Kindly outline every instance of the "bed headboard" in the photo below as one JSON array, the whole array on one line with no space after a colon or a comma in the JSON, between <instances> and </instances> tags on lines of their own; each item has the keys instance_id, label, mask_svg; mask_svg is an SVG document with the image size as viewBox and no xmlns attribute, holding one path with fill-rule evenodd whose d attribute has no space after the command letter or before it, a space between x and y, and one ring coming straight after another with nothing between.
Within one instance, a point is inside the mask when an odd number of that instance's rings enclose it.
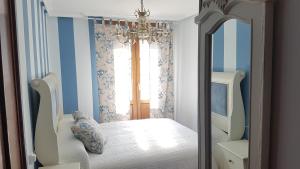
<instances>
[{"instance_id":1,"label":"bed headboard","mask_svg":"<svg viewBox=\"0 0 300 169\"><path fill-rule=\"evenodd\" d=\"M241 139L244 133L245 129L245 113L240 86L241 81L245 78L245 73L241 71L236 71L234 72L212 72L212 76L211 83L212 81L212 107L211 118L212 124L217 128L222 130L228 134L228 140L237 140ZM213 105L217 103L219 105Z\"/></svg>"},{"instance_id":2,"label":"bed headboard","mask_svg":"<svg viewBox=\"0 0 300 169\"><path fill-rule=\"evenodd\" d=\"M58 130L58 126L60 121L63 117L62 104L59 98L59 93L58 80L54 73L49 73L45 78L41 79L36 79L31 82L32 87L37 90L40 96L40 101L39 110L37 118L35 133L35 151L37 155L38 160L44 165L54 165L59 163L59 153L58 134L57 136Z\"/></svg>"}]
</instances>

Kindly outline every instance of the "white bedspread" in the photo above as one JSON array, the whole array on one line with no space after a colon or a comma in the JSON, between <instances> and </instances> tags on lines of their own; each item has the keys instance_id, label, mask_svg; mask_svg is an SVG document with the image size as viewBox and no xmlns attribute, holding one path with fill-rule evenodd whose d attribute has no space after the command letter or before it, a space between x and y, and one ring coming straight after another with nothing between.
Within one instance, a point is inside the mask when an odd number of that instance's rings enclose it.
<instances>
[{"instance_id":1,"label":"white bedspread","mask_svg":"<svg viewBox=\"0 0 300 169\"><path fill-rule=\"evenodd\" d=\"M100 155L89 153L90 168L93 169L197 169L198 163L197 133L192 130L187 128L172 120L168 119L148 119L146 120L124 121L120 122L104 123L99 125L101 130L106 137L107 142L104 148L104 153Z\"/></svg>"}]
</instances>

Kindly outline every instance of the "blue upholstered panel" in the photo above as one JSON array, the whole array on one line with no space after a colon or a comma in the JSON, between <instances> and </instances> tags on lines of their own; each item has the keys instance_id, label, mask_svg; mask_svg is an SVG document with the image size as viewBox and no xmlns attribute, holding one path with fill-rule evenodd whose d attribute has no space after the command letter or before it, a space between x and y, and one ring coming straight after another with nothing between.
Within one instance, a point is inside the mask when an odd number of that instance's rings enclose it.
<instances>
[{"instance_id":1,"label":"blue upholstered panel","mask_svg":"<svg viewBox=\"0 0 300 169\"><path fill-rule=\"evenodd\" d=\"M226 84L216 83L211 83L211 111L215 113L217 113L223 116L227 116L227 86Z\"/></svg>"}]
</instances>

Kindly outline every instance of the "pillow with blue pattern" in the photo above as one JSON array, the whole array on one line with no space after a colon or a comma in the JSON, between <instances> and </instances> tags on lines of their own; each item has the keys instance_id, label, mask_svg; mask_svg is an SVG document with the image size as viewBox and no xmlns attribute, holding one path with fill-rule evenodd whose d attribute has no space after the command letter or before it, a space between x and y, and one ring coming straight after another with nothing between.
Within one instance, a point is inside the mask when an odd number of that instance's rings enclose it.
<instances>
[{"instance_id":1,"label":"pillow with blue pattern","mask_svg":"<svg viewBox=\"0 0 300 169\"><path fill-rule=\"evenodd\" d=\"M104 145L105 143L104 138L101 132L97 127L96 122L94 122L91 120L82 119L77 122L76 125L72 126L71 129L75 137L81 141L84 145L87 150L92 153L102 154L103 153Z\"/></svg>"}]
</instances>

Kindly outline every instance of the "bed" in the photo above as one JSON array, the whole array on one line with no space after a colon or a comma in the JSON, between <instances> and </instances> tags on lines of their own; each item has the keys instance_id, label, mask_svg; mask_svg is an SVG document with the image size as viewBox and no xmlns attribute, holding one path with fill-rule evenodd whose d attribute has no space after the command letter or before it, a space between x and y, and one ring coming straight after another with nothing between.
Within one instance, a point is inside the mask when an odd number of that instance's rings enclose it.
<instances>
[{"instance_id":1,"label":"bed","mask_svg":"<svg viewBox=\"0 0 300 169\"><path fill-rule=\"evenodd\" d=\"M235 71L233 72L212 72L211 85L211 119L212 141L212 163L213 169L217 169L224 168L220 165L222 165L223 158L222 152L217 146L218 143L223 142L234 140L240 140L244 134L245 128L245 114L240 85L246 74L242 71Z\"/></svg>"},{"instance_id":2,"label":"bed","mask_svg":"<svg viewBox=\"0 0 300 169\"><path fill-rule=\"evenodd\" d=\"M103 154L93 154L86 151L82 143L73 136L70 127L75 123L71 116L63 114L61 101L59 99L58 81L55 75L51 73L43 79L37 79L32 81L32 87L40 93L40 105L35 134L35 150L39 161L45 166L73 162L80 162L81 169L198 169L198 157L197 134L196 132L170 119L154 119L112 122L99 124L98 128L106 136L106 142Z\"/></svg>"}]
</instances>

